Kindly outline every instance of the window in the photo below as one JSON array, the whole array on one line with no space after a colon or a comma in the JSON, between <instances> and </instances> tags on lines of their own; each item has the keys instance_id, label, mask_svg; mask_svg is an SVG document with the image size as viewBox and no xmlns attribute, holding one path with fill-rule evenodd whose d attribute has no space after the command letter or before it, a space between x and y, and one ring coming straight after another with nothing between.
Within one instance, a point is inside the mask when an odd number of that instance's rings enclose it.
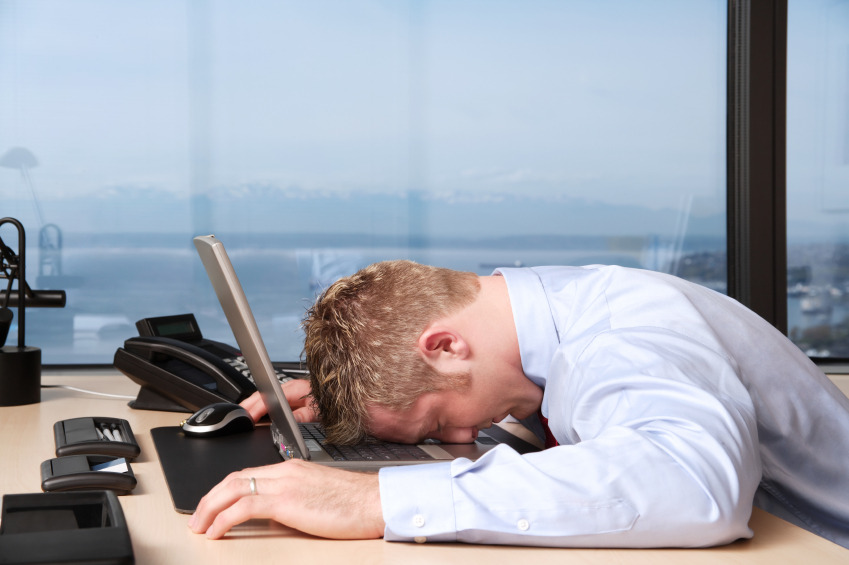
<instances>
[{"instance_id":1,"label":"window","mask_svg":"<svg viewBox=\"0 0 849 565\"><path fill-rule=\"evenodd\" d=\"M849 188L849 0L793 0L789 3L788 28L787 161L788 329L790 338L811 357L849 357Z\"/></svg>"},{"instance_id":2,"label":"window","mask_svg":"<svg viewBox=\"0 0 849 565\"><path fill-rule=\"evenodd\" d=\"M609 263L665 271L725 291L725 191L726 5L725 1L495 2L474 1L132 2L30 0L0 4L0 192L4 215L20 218L28 229L29 281L37 287L68 290L67 309L28 311L28 343L42 347L45 363L109 363L138 318L193 312L207 338L234 341L190 241L193 235L215 233L227 246L273 359L295 359L303 346L297 323L317 292L336 278L378 260L402 258L485 274L500 266Z\"/></svg>"}]
</instances>

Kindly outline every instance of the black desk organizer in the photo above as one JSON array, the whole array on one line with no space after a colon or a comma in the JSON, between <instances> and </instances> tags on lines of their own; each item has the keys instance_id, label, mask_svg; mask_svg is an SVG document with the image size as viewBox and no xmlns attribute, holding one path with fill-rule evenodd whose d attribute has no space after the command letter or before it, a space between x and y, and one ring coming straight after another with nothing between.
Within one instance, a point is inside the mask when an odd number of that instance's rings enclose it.
<instances>
[{"instance_id":1,"label":"black desk organizer","mask_svg":"<svg viewBox=\"0 0 849 565\"><path fill-rule=\"evenodd\" d=\"M140 454L140 449L131 429L129 422L123 419L102 417L77 418L56 422L54 426L55 452L57 457L83 454L122 457L128 460L134 459ZM97 429L104 426L110 429L117 429L120 433L123 441L113 441L98 434Z\"/></svg>"},{"instance_id":2,"label":"black desk organizer","mask_svg":"<svg viewBox=\"0 0 849 565\"><path fill-rule=\"evenodd\" d=\"M92 471L93 466L123 458L98 455L73 455L44 461L41 465L42 489L46 492L51 492L75 490L110 490L119 495L128 494L137 486L137 482L129 462L126 463L127 472Z\"/></svg>"},{"instance_id":3,"label":"black desk organizer","mask_svg":"<svg viewBox=\"0 0 849 565\"><path fill-rule=\"evenodd\" d=\"M49 493L4 495L0 514L0 562L9 565L17 565L43 563L96 563L100 565L133 565L134 557L130 536L120 503L113 493L106 491L81 493Z\"/></svg>"}]
</instances>

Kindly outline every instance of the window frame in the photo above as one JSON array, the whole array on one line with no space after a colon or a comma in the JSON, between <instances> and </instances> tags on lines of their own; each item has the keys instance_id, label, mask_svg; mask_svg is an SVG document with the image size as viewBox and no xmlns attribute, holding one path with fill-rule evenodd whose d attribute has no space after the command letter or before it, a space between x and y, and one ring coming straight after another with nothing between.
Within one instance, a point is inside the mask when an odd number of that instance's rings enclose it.
<instances>
[{"instance_id":1,"label":"window frame","mask_svg":"<svg viewBox=\"0 0 849 565\"><path fill-rule=\"evenodd\" d=\"M786 335L787 331L786 156L787 34L788 0L728 0L727 174L727 241L728 295L750 308Z\"/></svg>"}]
</instances>

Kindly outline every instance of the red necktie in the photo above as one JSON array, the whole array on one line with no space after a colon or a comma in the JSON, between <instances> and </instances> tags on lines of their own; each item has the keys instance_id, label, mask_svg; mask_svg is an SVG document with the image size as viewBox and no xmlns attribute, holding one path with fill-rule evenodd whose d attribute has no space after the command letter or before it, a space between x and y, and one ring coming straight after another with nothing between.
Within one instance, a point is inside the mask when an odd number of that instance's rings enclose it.
<instances>
[{"instance_id":1,"label":"red necktie","mask_svg":"<svg viewBox=\"0 0 849 565\"><path fill-rule=\"evenodd\" d=\"M548 419L543 416L540 408L538 411L538 416L544 430L545 436L545 443L544 448L546 449L560 445L559 443L553 435L548 425Z\"/></svg>"}]
</instances>

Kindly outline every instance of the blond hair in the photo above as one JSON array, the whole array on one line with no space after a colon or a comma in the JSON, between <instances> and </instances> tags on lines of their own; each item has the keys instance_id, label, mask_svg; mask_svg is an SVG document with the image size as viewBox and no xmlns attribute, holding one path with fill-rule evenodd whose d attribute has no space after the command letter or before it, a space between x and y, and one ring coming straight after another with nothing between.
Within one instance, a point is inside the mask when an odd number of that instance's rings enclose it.
<instances>
[{"instance_id":1,"label":"blond hair","mask_svg":"<svg viewBox=\"0 0 849 565\"><path fill-rule=\"evenodd\" d=\"M352 275L338 280L325 290L306 314L302 325L306 334L304 351L310 376L314 406L317 410L329 443L350 444L363 441L368 434L368 407L378 406L401 412L408 410L422 394L448 389L462 389L467 383L467 375L442 374L429 365L418 350L417 340L431 322L450 315L475 301L481 285L476 274L422 265L409 261L387 261L373 264Z\"/></svg>"}]
</instances>

